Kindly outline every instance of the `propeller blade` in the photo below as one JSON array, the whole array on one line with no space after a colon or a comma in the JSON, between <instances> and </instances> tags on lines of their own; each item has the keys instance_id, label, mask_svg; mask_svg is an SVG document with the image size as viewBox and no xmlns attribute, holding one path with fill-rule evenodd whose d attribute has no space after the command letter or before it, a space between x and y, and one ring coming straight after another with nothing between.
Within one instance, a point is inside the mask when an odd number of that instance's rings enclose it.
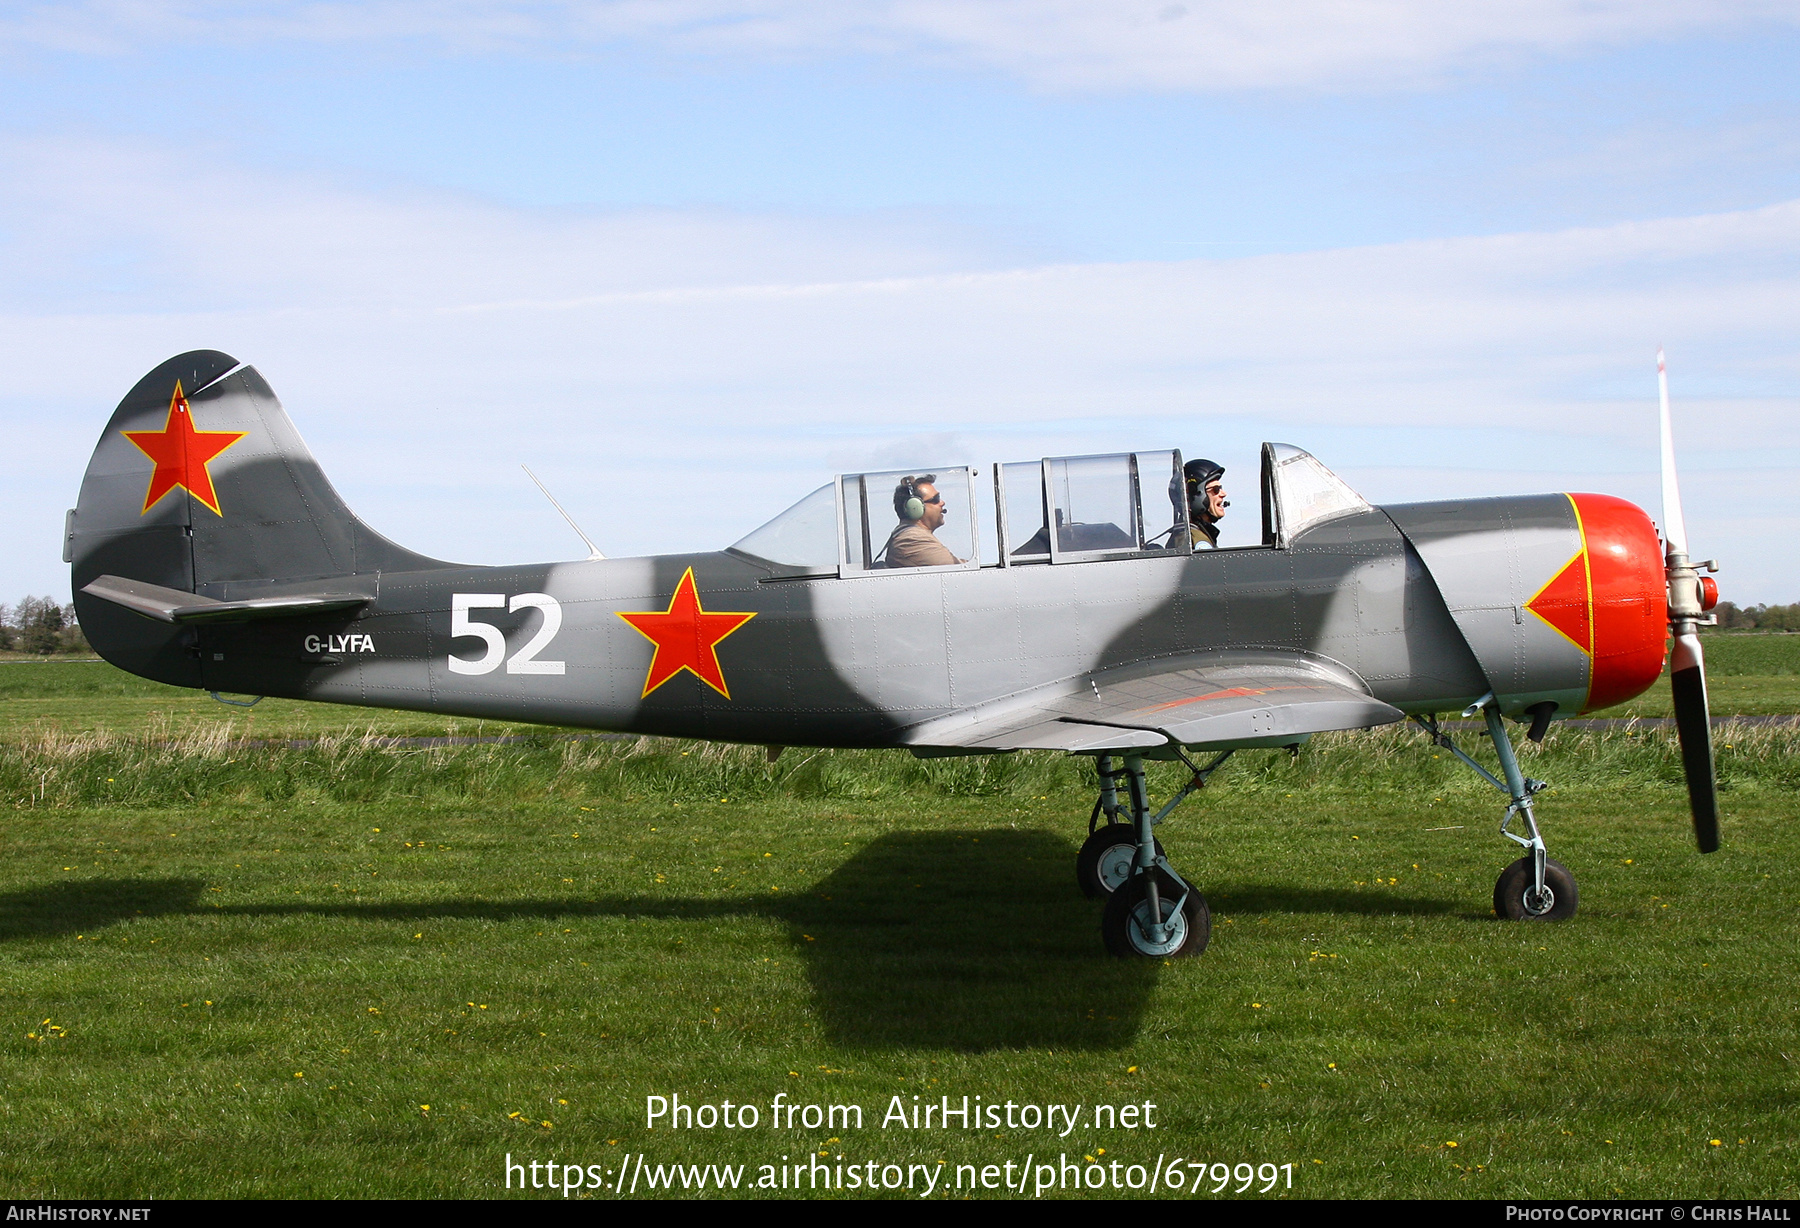
<instances>
[{"instance_id":1,"label":"propeller blade","mask_svg":"<svg viewBox=\"0 0 1800 1228\"><path fill-rule=\"evenodd\" d=\"M1670 628L1673 639L1670 667L1673 702L1696 840L1701 853L1711 853L1719 848L1717 792L1703 654L1697 631L1704 612L1699 579L1690 561L1676 473L1664 353L1659 347L1657 358L1659 391L1663 525Z\"/></svg>"},{"instance_id":2,"label":"propeller blade","mask_svg":"<svg viewBox=\"0 0 1800 1228\"><path fill-rule=\"evenodd\" d=\"M1671 679L1674 709L1696 840L1700 853L1711 853L1719 848L1717 793L1702 647L1697 635L1690 632L1676 637L1671 658Z\"/></svg>"},{"instance_id":3,"label":"propeller blade","mask_svg":"<svg viewBox=\"0 0 1800 1228\"><path fill-rule=\"evenodd\" d=\"M1663 526L1666 553L1687 555L1687 541L1676 471L1664 351L1659 347L1657 357L1660 409L1660 437Z\"/></svg>"}]
</instances>

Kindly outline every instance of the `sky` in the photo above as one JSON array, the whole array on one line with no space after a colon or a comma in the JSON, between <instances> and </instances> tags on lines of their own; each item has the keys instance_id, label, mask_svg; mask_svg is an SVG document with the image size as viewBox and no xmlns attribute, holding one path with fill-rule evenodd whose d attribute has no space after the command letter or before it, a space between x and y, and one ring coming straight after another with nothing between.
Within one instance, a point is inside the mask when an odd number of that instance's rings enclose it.
<instances>
[{"instance_id":1,"label":"sky","mask_svg":"<svg viewBox=\"0 0 1800 1228\"><path fill-rule=\"evenodd\" d=\"M373 0L358 4L211 0L0 0L0 517L0 598L67 591L60 527L109 410L147 369L185 349L220 348L262 371L349 504L379 531L422 553L481 564L582 557L587 551L519 468L528 463L609 556L724 547L840 471L1175 447L1223 462L1235 501L1226 541L1254 538L1257 444L1270 439L1307 448L1375 503L1571 489L1620 494L1660 517L1654 353L1666 346L1690 545L1721 563L1721 595L1740 603L1800 601L1800 52L1800 0L1526 0L1478 7L1409 0L1033 0Z\"/></svg>"}]
</instances>

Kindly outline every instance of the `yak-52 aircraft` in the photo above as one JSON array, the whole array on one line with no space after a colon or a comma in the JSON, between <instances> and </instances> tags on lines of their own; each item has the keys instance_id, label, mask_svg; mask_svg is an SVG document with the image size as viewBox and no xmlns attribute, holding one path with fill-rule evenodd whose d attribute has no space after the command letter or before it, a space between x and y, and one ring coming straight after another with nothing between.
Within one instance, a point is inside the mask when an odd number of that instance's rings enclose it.
<instances>
[{"instance_id":1,"label":"yak-52 aircraft","mask_svg":"<svg viewBox=\"0 0 1800 1228\"><path fill-rule=\"evenodd\" d=\"M1248 548L1193 549L1179 453L1165 450L839 476L727 549L691 554L501 567L469 567L413 554L367 527L340 500L259 372L220 352L195 350L162 363L125 395L100 439L67 522L65 550L82 628L105 659L140 676L200 689L774 746L902 747L921 757L1049 749L1095 757L1100 789L1076 870L1084 891L1108 897L1101 931L1113 954L1164 957L1203 951L1211 921L1202 893L1166 859L1153 830L1236 749L1294 747L1316 732L1363 729L1411 718L1508 797L1501 832L1526 851L1498 877L1493 906L1502 918L1564 919L1576 912L1576 882L1546 847L1505 721L1539 740L1552 720L1608 707L1642 693L1659 676L1672 630L1675 701L1699 848L1717 848L1715 789L1698 627L1717 591L1688 561L1663 391L1664 541L1640 508L1604 494L1556 494L1373 507L1304 450L1265 443L1261 459L1262 543ZM1503 771L1498 779L1452 744L1437 713L1482 717ZM1193 772L1189 783L1159 808L1147 796L1144 761L1179 760Z\"/></svg>"}]
</instances>

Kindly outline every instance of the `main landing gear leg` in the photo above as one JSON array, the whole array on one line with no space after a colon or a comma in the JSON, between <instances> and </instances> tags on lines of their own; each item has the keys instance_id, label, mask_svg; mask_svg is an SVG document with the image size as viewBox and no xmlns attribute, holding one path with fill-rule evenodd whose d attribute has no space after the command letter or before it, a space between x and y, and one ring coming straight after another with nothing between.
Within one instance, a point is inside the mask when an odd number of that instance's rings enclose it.
<instances>
[{"instance_id":1,"label":"main landing gear leg","mask_svg":"<svg viewBox=\"0 0 1800 1228\"><path fill-rule=\"evenodd\" d=\"M1154 837L1154 826L1189 792L1204 782L1198 777L1159 813L1153 815L1149 805L1141 755L1129 754L1124 757L1130 825L1135 841L1128 877L1109 895L1102 921L1102 937L1109 952L1115 956L1172 957L1196 955L1205 949L1210 937L1210 912L1202 895L1171 868Z\"/></svg>"},{"instance_id":2,"label":"main landing gear leg","mask_svg":"<svg viewBox=\"0 0 1800 1228\"><path fill-rule=\"evenodd\" d=\"M1096 764L1099 781L1099 796L1090 814L1089 831L1090 836L1095 832L1104 814L1107 826L1125 821L1120 818L1116 782L1120 773L1113 768L1113 757L1109 754L1102 754L1097 757Z\"/></svg>"},{"instance_id":3,"label":"main landing gear leg","mask_svg":"<svg viewBox=\"0 0 1800 1228\"><path fill-rule=\"evenodd\" d=\"M1076 879L1081 891L1095 900L1110 895L1133 873L1139 842L1132 811L1121 801L1117 782L1128 775L1128 770L1116 768L1113 755L1103 754L1096 758L1101 792L1090 814L1089 834L1076 859ZM1219 754L1202 769L1182 754L1181 758L1192 773L1190 780L1151 818L1152 827L1160 824L1183 800L1202 787L1234 752L1228 750ZM1153 840L1155 855L1163 855L1162 846Z\"/></svg>"},{"instance_id":4,"label":"main landing gear leg","mask_svg":"<svg viewBox=\"0 0 1800 1228\"><path fill-rule=\"evenodd\" d=\"M1481 712L1498 756L1504 781L1495 776L1453 744L1448 735L1442 732L1435 718L1414 716L1435 744L1451 752L1510 799L1499 830L1503 836L1522 846L1527 853L1502 871L1494 887L1494 912L1504 920L1562 920L1573 916L1579 901L1574 878L1563 864L1548 858L1546 846L1535 818L1532 798L1546 787L1546 783L1523 776L1497 704L1490 696L1471 708L1465 715ZM1522 816L1529 835L1520 835L1511 829L1515 821Z\"/></svg>"}]
</instances>

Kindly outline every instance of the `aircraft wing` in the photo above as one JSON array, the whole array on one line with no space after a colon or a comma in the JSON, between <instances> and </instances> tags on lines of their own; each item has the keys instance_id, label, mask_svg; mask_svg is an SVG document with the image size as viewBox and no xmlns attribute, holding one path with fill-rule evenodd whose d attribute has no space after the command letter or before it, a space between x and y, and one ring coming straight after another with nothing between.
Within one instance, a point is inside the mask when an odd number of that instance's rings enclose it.
<instances>
[{"instance_id":1,"label":"aircraft wing","mask_svg":"<svg viewBox=\"0 0 1800 1228\"><path fill-rule=\"evenodd\" d=\"M1297 652L1277 650L1242 650L1187 657L1153 670L1141 665L1088 675L1005 701L935 720L915 728L906 743L922 754L1053 748L1074 753L1154 748L1172 744L1188 746L1279 746L1318 732L1367 728L1404 719L1402 711L1373 697L1350 670Z\"/></svg>"}]
</instances>

